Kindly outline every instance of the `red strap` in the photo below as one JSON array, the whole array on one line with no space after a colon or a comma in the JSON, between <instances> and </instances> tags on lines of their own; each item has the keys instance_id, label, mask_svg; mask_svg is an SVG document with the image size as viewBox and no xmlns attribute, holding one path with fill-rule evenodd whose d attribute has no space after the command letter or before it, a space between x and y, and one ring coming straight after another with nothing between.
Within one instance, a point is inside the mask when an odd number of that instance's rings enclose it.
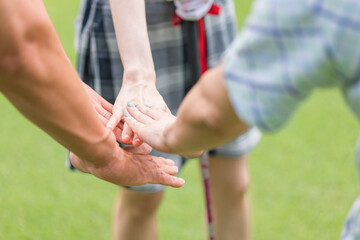
<instances>
[{"instance_id":1,"label":"red strap","mask_svg":"<svg viewBox=\"0 0 360 240\"><path fill-rule=\"evenodd\" d=\"M199 20L198 21L198 28L199 32L198 45L200 57L200 69L202 75L208 69L207 60L207 46L206 33L204 21L204 18L203 18Z\"/></svg>"},{"instance_id":2,"label":"red strap","mask_svg":"<svg viewBox=\"0 0 360 240\"><path fill-rule=\"evenodd\" d=\"M207 59L207 44L206 31L205 27L204 18L203 18L198 21L199 38L198 40L200 59L200 68L201 74L202 74L208 70ZM219 15L221 10L221 8L219 5L215 4L213 4L208 12L208 14L215 15Z\"/></svg>"}]
</instances>

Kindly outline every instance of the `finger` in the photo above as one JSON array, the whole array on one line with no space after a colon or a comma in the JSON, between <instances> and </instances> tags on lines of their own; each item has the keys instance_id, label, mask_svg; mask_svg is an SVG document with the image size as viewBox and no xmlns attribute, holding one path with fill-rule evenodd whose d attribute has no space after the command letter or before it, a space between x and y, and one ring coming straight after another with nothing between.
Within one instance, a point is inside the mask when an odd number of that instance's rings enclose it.
<instances>
[{"instance_id":1,"label":"finger","mask_svg":"<svg viewBox=\"0 0 360 240\"><path fill-rule=\"evenodd\" d=\"M107 124L107 127L113 130L115 129L115 128L119 123L121 119L123 113L121 112L123 111L118 111L114 113L113 114L109 120Z\"/></svg>"},{"instance_id":2,"label":"finger","mask_svg":"<svg viewBox=\"0 0 360 240\"><path fill-rule=\"evenodd\" d=\"M117 141L122 142L122 132L124 131L122 131L124 124L124 123L120 121L118 125L117 125L113 131L113 132L115 136ZM108 118L105 116L104 118L102 115L98 114L99 118L103 124L105 126L106 126L109 120L108 119L109 117L110 119L110 115Z\"/></svg>"},{"instance_id":3,"label":"finger","mask_svg":"<svg viewBox=\"0 0 360 240\"><path fill-rule=\"evenodd\" d=\"M108 121L109 120L104 117L99 113L98 112L98 116L100 120L103 124L105 127L107 125Z\"/></svg>"},{"instance_id":4,"label":"finger","mask_svg":"<svg viewBox=\"0 0 360 240\"><path fill-rule=\"evenodd\" d=\"M165 164L169 166L174 166L175 164L176 163L172 160L163 158L163 164Z\"/></svg>"},{"instance_id":5,"label":"finger","mask_svg":"<svg viewBox=\"0 0 360 240\"><path fill-rule=\"evenodd\" d=\"M161 170L167 174L171 175L175 175L178 174L178 167L176 166L169 166L165 165L161 167Z\"/></svg>"},{"instance_id":6,"label":"finger","mask_svg":"<svg viewBox=\"0 0 360 240\"><path fill-rule=\"evenodd\" d=\"M148 155L152 150L152 148L147 144L143 144L138 147L127 147L123 148L125 151L130 152L136 154Z\"/></svg>"},{"instance_id":7,"label":"finger","mask_svg":"<svg viewBox=\"0 0 360 240\"><path fill-rule=\"evenodd\" d=\"M152 123L153 121L153 119L142 112L136 107L127 107L129 114L138 121L145 124Z\"/></svg>"},{"instance_id":8,"label":"finger","mask_svg":"<svg viewBox=\"0 0 360 240\"><path fill-rule=\"evenodd\" d=\"M113 131L113 132L115 136L117 141L121 142L122 140L122 127L121 129L118 125Z\"/></svg>"},{"instance_id":9,"label":"finger","mask_svg":"<svg viewBox=\"0 0 360 240\"><path fill-rule=\"evenodd\" d=\"M164 158L162 157L157 157L157 162L162 165L173 166L175 165L175 162L173 160Z\"/></svg>"},{"instance_id":10,"label":"finger","mask_svg":"<svg viewBox=\"0 0 360 240\"><path fill-rule=\"evenodd\" d=\"M142 145L143 143L143 141L141 141L137 134L134 134L133 140L132 144L136 147L138 147Z\"/></svg>"},{"instance_id":11,"label":"finger","mask_svg":"<svg viewBox=\"0 0 360 240\"><path fill-rule=\"evenodd\" d=\"M122 141L126 144L132 144L132 139L134 134L132 130L129 126L129 125L125 123L123 128L122 137Z\"/></svg>"},{"instance_id":12,"label":"finger","mask_svg":"<svg viewBox=\"0 0 360 240\"><path fill-rule=\"evenodd\" d=\"M124 121L120 121L117 126L119 128L122 130L123 130L124 126Z\"/></svg>"},{"instance_id":13,"label":"finger","mask_svg":"<svg viewBox=\"0 0 360 240\"><path fill-rule=\"evenodd\" d=\"M103 114L97 113L99 118L104 125L105 127L109 121L109 120L111 117L112 116L111 113L107 112L107 114ZM115 127L114 132L118 126L118 129L119 127L121 131L123 129L123 125L124 123L120 121L118 125Z\"/></svg>"},{"instance_id":14,"label":"finger","mask_svg":"<svg viewBox=\"0 0 360 240\"><path fill-rule=\"evenodd\" d=\"M101 106L107 111L111 113L113 112L113 105L107 101L103 98L101 96Z\"/></svg>"},{"instance_id":15,"label":"finger","mask_svg":"<svg viewBox=\"0 0 360 240\"><path fill-rule=\"evenodd\" d=\"M185 180L181 178L177 178L179 177L169 175L163 172L160 173L160 174L155 177L155 178L150 181L150 183L159 183L163 185L170 186L177 188L181 187L185 184Z\"/></svg>"},{"instance_id":16,"label":"finger","mask_svg":"<svg viewBox=\"0 0 360 240\"><path fill-rule=\"evenodd\" d=\"M107 120L105 121L108 122L111 118L112 114L108 111L107 110L103 110L103 113L100 115Z\"/></svg>"},{"instance_id":17,"label":"finger","mask_svg":"<svg viewBox=\"0 0 360 240\"><path fill-rule=\"evenodd\" d=\"M146 130L146 129L145 125L135 120L134 118L130 117L125 117L125 121L126 125L128 125L133 131L141 141L144 141L144 137L143 139L142 134L144 134Z\"/></svg>"},{"instance_id":18,"label":"finger","mask_svg":"<svg viewBox=\"0 0 360 240\"><path fill-rule=\"evenodd\" d=\"M150 117L155 120L161 118L161 117L164 113L164 111L160 109L152 107L151 108L143 105L139 105L138 107L137 105L138 110L149 117Z\"/></svg>"}]
</instances>

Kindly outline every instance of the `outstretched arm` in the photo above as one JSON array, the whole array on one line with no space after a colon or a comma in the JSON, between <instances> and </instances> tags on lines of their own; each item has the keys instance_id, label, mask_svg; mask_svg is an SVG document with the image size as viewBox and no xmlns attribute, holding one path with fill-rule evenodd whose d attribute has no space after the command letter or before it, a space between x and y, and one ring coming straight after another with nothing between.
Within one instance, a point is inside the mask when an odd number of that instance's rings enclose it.
<instances>
[{"instance_id":1,"label":"outstretched arm","mask_svg":"<svg viewBox=\"0 0 360 240\"><path fill-rule=\"evenodd\" d=\"M126 111L127 103L134 104L149 104L164 111L169 111L163 99L156 88L156 77L149 40L147 29L145 13L145 0L110 0L112 13L117 39L120 54L124 69L123 81L121 89L114 105L113 115L108 124L112 130L123 118ZM122 142L128 144L133 144L137 146L142 143L137 138L133 138L133 133L129 127L125 123L122 138Z\"/></svg>"},{"instance_id":2,"label":"outstretched arm","mask_svg":"<svg viewBox=\"0 0 360 240\"><path fill-rule=\"evenodd\" d=\"M40 126L45 128L47 132L64 145L81 156L86 155L86 145L92 145L104 141L109 137L109 132L103 127L90 104L81 82L66 55L55 31L46 12L45 6L41 0L34 0L30 1L18 0L8 1L0 0L0 67L1 71L0 90L23 114ZM87 121L82 120L87 116Z\"/></svg>"},{"instance_id":3,"label":"outstretched arm","mask_svg":"<svg viewBox=\"0 0 360 240\"><path fill-rule=\"evenodd\" d=\"M60 143L76 154L73 158L75 165L84 171L89 172L102 179L120 185L136 185L149 182L175 186L183 186L183 181L172 176L177 171L168 160L145 155L128 153L120 149L116 142L114 134L102 124L100 119L97 115L81 82L66 55L54 28L48 16L42 0L0 0L0 91L17 107L19 111L45 131Z\"/></svg>"}]
</instances>

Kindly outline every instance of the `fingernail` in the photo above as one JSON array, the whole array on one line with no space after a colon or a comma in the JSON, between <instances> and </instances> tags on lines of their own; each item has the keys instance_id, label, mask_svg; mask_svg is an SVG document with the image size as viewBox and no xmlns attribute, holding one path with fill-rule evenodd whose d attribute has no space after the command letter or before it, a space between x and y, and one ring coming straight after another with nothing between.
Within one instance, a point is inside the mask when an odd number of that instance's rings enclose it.
<instances>
[{"instance_id":1,"label":"fingernail","mask_svg":"<svg viewBox=\"0 0 360 240\"><path fill-rule=\"evenodd\" d=\"M151 108L153 106L150 104L145 104L146 107Z\"/></svg>"},{"instance_id":2,"label":"fingernail","mask_svg":"<svg viewBox=\"0 0 360 240\"><path fill-rule=\"evenodd\" d=\"M129 113L125 112L124 115L126 117L131 117L131 115Z\"/></svg>"},{"instance_id":3,"label":"fingernail","mask_svg":"<svg viewBox=\"0 0 360 240\"><path fill-rule=\"evenodd\" d=\"M127 101L127 106L130 107L135 107L139 105L137 103L133 103L129 101L128 103Z\"/></svg>"}]
</instances>

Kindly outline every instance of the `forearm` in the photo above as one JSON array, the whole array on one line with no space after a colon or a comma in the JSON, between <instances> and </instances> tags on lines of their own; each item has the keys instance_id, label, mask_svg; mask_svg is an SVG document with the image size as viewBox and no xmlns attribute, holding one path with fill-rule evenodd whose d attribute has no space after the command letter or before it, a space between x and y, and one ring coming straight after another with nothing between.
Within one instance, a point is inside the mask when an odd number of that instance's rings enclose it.
<instances>
[{"instance_id":1,"label":"forearm","mask_svg":"<svg viewBox=\"0 0 360 240\"><path fill-rule=\"evenodd\" d=\"M62 48L60 41L41 1L14 0L10 1L0 0L0 90L23 114L63 145L85 160L91 161L102 155L113 146L109 147L110 132L102 125L89 101L81 82Z\"/></svg>"},{"instance_id":2,"label":"forearm","mask_svg":"<svg viewBox=\"0 0 360 240\"><path fill-rule=\"evenodd\" d=\"M145 10L145 0L134 0L130 1L126 0L110 0L112 13L117 39L119 50L124 68L124 81L155 82L155 73L147 29Z\"/></svg>"},{"instance_id":3,"label":"forearm","mask_svg":"<svg viewBox=\"0 0 360 240\"><path fill-rule=\"evenodd\" d=\"M182 154L191 154L203 150L209 149L227 142L244 132L249 128L240 120L234 111L227 95L227 92L223 83L223 70L221 65L204 74L198 82L185 98L180 107L176 122L165 132L165 140L167 145L176 152Z\"/></svg>"}]
</instances>

